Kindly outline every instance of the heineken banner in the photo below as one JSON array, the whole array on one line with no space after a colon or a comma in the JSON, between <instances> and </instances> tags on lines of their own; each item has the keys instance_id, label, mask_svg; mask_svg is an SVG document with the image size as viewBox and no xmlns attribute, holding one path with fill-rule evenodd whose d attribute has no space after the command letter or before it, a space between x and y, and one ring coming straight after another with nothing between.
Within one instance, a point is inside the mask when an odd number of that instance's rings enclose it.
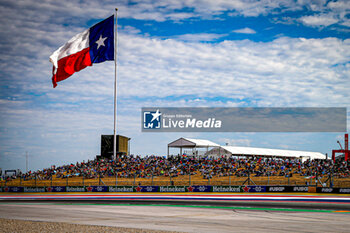
<instances>
[{"instance_id":1,"label":"heineken banner","mask_svg":"<svg viewBox=\"0 0 350 233\"><path fill-rule=\"evenodd\" d=\"M237 193L252 192L256 193L265 192L309 192L309 186L212 186L204 185L198 186L194 185L192 186L85 186L60 186L38 187L0 187L0 192L25 192L29 193L40 192L166 192L170 193L191 192L210 192L233 193ZM317 193L350 193L350 188L336 188L318 187L316 190Z\"/></svg>"},{"instance_id":2,"label":"heineken banner","mask_svg":"<svg viewBox=\"0 0 350 233\"><path fill-rule=\"evenodd\" d=\"M85 187L81 186L67 186L66 189L67 192L83 192L87 191L85 189Z\"/></svg>"},{"instance_id":3,"label":"heineken banner","mask_svg":"<svg viewBox=\"0 0 350 233\"><path fill-rule=\"evenodd\" d=\"M109 187L109 192L134 192L134 187L132 186L109 186L108 189Z\"/></svg>"},{"instance_id":4,"label":"heineken banner","mask_svg":"<svg viewBox=\"0 0 350 233\"><path fill-rule=\"evenodd\" d=\"M212 186L212 192L242 192L241 186Z\"/></svg>"},{"instance_id":5,"label":"heineken banner","mask_svg":"<svg viewBox=\"0 0 350 233\"><path fill-rule=\"evenodd\" d=\"M187 190L186 186L160 186L159 188L159 192L187 192Z\"/></svg>"},{"instance_id":6,"label":"heineken banner","mask_svg":"<svg viewBox=\"0 0 350 233\"><path fill-rule=\"evenodd\" d=\"M24 187L24 192L46 192L46 188L44 187Z\"/></svg>"}]
</instances>

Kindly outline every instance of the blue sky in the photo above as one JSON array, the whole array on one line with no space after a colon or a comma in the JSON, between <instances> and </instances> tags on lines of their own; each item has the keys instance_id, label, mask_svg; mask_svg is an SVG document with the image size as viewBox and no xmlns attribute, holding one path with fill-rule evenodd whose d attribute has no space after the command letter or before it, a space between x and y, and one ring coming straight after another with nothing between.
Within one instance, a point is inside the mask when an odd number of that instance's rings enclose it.
<instances>
[{"instance_id":1,"label":"blue sky","mask_svg":"<svg viewBox=\"0 0 350 233\"><path fill-rule=\"evenodd\" d=\"M152 154L165 155L168 143L180 137L208 139L220 144L315 151L330 154L332 149L338 149L337 140L343 141L343 133L141 133L140 116L141 107L350 107L350 77L350 7L347 1L300 0L264 1L217 0L111 1L38 1L28 0L18 1L2 0L0 7L0 169L25 169L25 152L29 153L29 169L37 169L91 159L100 152L100 134L113 134L113 98L114 62L107 62L90 67L59 83L57 88L52 89L51 78L52 66L48 59L51 54L73 36L114 13L114 8L118 7L118 133L131 137L131 153L146 155Z\"/></svg>"}]
</instances>

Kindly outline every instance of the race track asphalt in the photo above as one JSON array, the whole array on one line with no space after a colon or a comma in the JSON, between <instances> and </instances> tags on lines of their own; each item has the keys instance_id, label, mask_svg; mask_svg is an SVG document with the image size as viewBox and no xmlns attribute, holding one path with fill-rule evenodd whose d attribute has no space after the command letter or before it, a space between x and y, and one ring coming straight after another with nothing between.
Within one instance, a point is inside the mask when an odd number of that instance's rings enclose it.
<instances>
[{"instance_id":1,"label":"race track asphalt","mask_svg":"<svg viewBox=\"0 0 350 233\"><path fill-rule=\"evenodd\" d=\"M168 193L164 194L154 193L149 194L111 193L81 193L49 194L45 193L39 194L2 194L0 196L0 218L37 221L60 222L79 224L126 227L153 230L164 230L186 232L289 232L348 232L350 228L350 195L286 194L211 194Z\"/></svg>"}]
</instances>

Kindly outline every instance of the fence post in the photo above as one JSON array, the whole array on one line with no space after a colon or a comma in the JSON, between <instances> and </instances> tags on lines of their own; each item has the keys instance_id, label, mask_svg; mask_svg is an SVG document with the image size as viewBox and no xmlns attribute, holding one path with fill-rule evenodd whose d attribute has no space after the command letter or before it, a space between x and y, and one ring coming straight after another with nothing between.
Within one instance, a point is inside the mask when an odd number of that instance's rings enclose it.
<instances>
[{"instance_id":1,"label":"fence post","mask_svg":"<svg viewBox=\"0 0 350 233\"><path fill-rule=\"evenodd\" d=\"M67 176L66 183L66 187L68 187L68 174Z\"/></svg>"},{"instance_id":2,"label":"fence post","mask_svg":"<svg viewBox=\"0 0 350 233\"><path fill-rule=\"evenodd\" d=\"M189 186L191 186L191 168L190 167L192 166L189 166Z\"/></svg>"},{"instance_id":3,"label":"fence post","mask_svg":"<svg viewBox=\"0 0 350 233\"><path fill-rule=\"evenodd\" d=\"M134 187L136 183L136 174L134 174L134 178L133 185Z\"/></svg>"},{"instance_id":4,"label":"fence post","mask_svg":"<svg viewBox=\"0 0 350 233\"><path fill-rule=\"evenodd\" d=\"M250 171L248 169L248 185L250 185Z\"/></svg>"},{"instance_id":5,"label":"fence post","mask_svg":"<svg viewBox=\"0 0 350 233\"><path fill-rule=\"evenodd\" d=\"M318 179L318 174L317 169L316 167L316 171L315 184L315 185L317 189Z\"/></svg>"},{"instance_id":6,"label":"fence post","mask_svg":"<svg viewBox=\"0 0 350 233\"><path fill-rule=\"evenodd\" d=\"M82 186L85 187L85 174L83 174L82 181Z\"/></svg>"},{"instance_id":7,"label":"fence post","mask_svg":"<svg viewBox=\"0 0 350 233\"><path fill-rule=\"evenodd\" d=\"M331 176L330 179L330 187L332 188L334 184L333 185L334 180L334 176L333 173L329 176Z\"/></svg>"},{"instance_id":8,"label":"fence post","mask_svg":"<svg viewBox=\"0 0 350 233\"><path fill-rule=\"evenodd\" d=\"M269 179L270 175L268 174L267 186L269 186Z\"/></svg>"},{"instance_id":9,"label":"fence post","mask_svg":"<svg viewBox=\"0 0 350 233\"><path fill-rule=\"evenodd\" d=\"M118 178L118 173L116 173L116 181L115 185L117 186L118 184L118 180L117 182Z\"/></svg>"},{"instance_id":10,"label":"fence post","mask_svg":"<svg viewBox=\"0 0 350 233\"><path fill-rule=\"evenodd\" d=\"M51 180L51 186L52 188L53 181L53 177L52 174L50 178Z\"/></svg>"},{"instance_id":11,"label":"fence post","mask_svg":"<svg viewBox=\"0 0 350 233\"><path fill-rule=\"evenodd\" d=\"M170 181L170 186L172 186L172 177L169 173Z\"/></svg>"}]
</instances>

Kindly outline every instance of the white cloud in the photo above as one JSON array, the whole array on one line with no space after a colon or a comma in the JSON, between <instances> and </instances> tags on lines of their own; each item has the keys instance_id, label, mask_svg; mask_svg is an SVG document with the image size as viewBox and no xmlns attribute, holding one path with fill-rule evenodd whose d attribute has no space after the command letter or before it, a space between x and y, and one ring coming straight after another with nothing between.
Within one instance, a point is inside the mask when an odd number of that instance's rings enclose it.
<instances>
[{"instance_id":1,"label":"white cloud","mask_svg":"<svg viewBox=\"0 0 350 233\"><path fill-rule=\"evenodd\" d=\"M321 15L316 15L304 16L299 19L299 21L308 26L328 26L336 23L339 22L339 19L335 18L335 16L331 14L319 14Z\"/></svg>"},{"instance_id":2,"label":"white cloud","mask_svg":"<svg viewBox=\"0 0 350 233\"><path fill-rule=\"evenodd\" d=\"M122 9L121 17L148 20L163 21L170 20L179 21L192 18L213 18L220 17L223 13L227 13L232 16L239 15L250 17L256 17L262 15L276 14L287 11L292 12L299 12L305 8L309 10L309 15L300 17L298 21L308 26L327 26L336 23L344 25L348 25L349 20L346 15L349 9L349 5L347 0L333 1L317 0L303 0L295 1L291 0L273 1L268 0L254 1L234 0L236 1L226 0L213 1L209 0L202 0L190 1L182 0L178 1L168 0L157 2L150 0L136 1L131 7L123 6ZM191 9L191 11L173 13L173 10ZM294 19L288 22L296 22Z\"/></svg>"},{"instance_id":3,"label":"white cloud","mask_svg":"<svg viewBox=\"0 0 350 233\"><path fill-rule=\"evenodd\" d=\"M132 150L136 153L165 153L167 143L183 135L177 134L166 135L152 134L145 135L140 132L140 108L144 106L271 106L349 106L350 66L350 40L342 40L334 38L316 39L281 38L265 43L246 40L240 41L226 41L219 43L200 43L200 41L211 41L225 35L221 34L198 34L164 40L139 35L140 31L136 28L126 26L120 32L118 43L118 132L132 138ZM36 3L29 1L5 1L0 2L0 48L2 52L0 59L0 80L1 88L0 111L0 165L7 164L10 159L13 166L20 166L18 160L11 157L24 154L26 150L36 158L37 168L42 168L54 164L61 164L92 158L99 153L99 134L111 134L113 127L113 98L114 62L108 62L90 67L59 83L57 88L53 89L51 83L51 65L48 60L49 55L74 35L85 29L84 23L91 19L103 18L112 13L109 9L113 9L114 3L83 1L57 2L41 1ZM238 14L255 16L268 13L283 6L295 9L294 1L285 1L278 4L272 1L249 2L237 1L202 1L196 3L191 1L148 1L138 2L133 6L128 6L122 2L119 13L121 18L140 18L160 21L193 17L209 17L227 10L233 11ZM172 10L195 6L193 11L186 14L173 14ZM193 137L218 139L214 135L194 133ZM331 6L341 11L342 6ZM250 141L240 141L246 144Z\"/></svg>"},{"instance_id":4,"label":"white cloud","mask_svg":"<svg viewBox=\"0 0 350 233\"><path fill-rule=\"evenodd\" d=\"M246 28L248 27L244 28L231 31L235 33L250 34L256 34L256 31L250 28Z\"/></svg>"},{"instance_id":5,"label":"white cloud","mask_svg":"<svg viewBox=\"0 0 350 233\"><path fill-rule=\"evenodd\" d=\"M349 40L343 41L335 38L319 39L303 39L281 38L268 43L257 43L250 41L227 41L216 44L189 43L184 41L154 39L120 33L119 50L118 79L119 83L118 127L119 133L132 137L132 150L136 153L159 153L165 149L153 147L152 140L156 140L158 145L165 145L176 136L140 134L140 107L150 106L244 106L246 98L255 106L349 106ZM37 102L32 105L25 102L17 106L11 101L2 101L1 126L4 132L13 132L1 140L3 144L14 144L10 148L6 146L2 150L7 153L19 142L23 142L24 147L17 149L23 151L28 150L45 158L45 153L54 154L59 158L69 162L69 154L77 161L99 152L99 135L103 133L112 133L113 101L113 61L85 69L59 85L56 89L52 89L48 76L41 74L35 79L27 79L18 84L31 93L44 93L40 99L49 102L43 106ZM43 69L51 64L38 63L34 69L24 66L22 71L30 77L39 69ZM250 140L230 141L236 145L249 146ZM59 148L63 145L67 148L52 152L50 148ZM22 134L28 135L21 141L16 140ZM216 101L206 99L218 96ZM60 160L50 161L57 165Z\"/></svg>"},{"instance_id":6,"label":"white cloud","mask_svg":"<svg viewBox=\"0 0 350 233\"><path fill-rule=\"evenodd\" d=\"M334 38L320 39L301 39L281 38L269 43L256 43L249 41L226 41L216 44L189 43L172 40L162 40L122 35L120 39L120 62L119 67L121 95L156 96L160 97L185 95L189 94L201 96L218 95L233 98L244 96L246 98L261 98L261 103L277 106L314 103L330 105L343 103L348 95L345 90L341 90L342 86L336 84L340 82L349 83L348 78L349 73L347 69L349 40L342 41Z\"/></svg>"},{"instance_id":7,"label":"white cloud","mask_svg":"<svg viewBox=\"0 0 350 233\"><path fill-rule=\"evenodd\" d=\"M118 29L118 31L121 31L127 34L140 34L141 32L142 31L134 27L130 26L120 26L121 29Z\"/></svg>"},{"instance_id":8,"label":"white cloud","mask_svg":"<svg viewBox=\"0 0 350 233\"><path fill-rule=\"evenodd\" d=\"M179 40L191 42L204 42L215 41L215 40L225 36L227 36L227 34L217 34L205 33L202 33L198 34L185 34L171 37L178 40Z\"/></svg>"}]
</instances>

